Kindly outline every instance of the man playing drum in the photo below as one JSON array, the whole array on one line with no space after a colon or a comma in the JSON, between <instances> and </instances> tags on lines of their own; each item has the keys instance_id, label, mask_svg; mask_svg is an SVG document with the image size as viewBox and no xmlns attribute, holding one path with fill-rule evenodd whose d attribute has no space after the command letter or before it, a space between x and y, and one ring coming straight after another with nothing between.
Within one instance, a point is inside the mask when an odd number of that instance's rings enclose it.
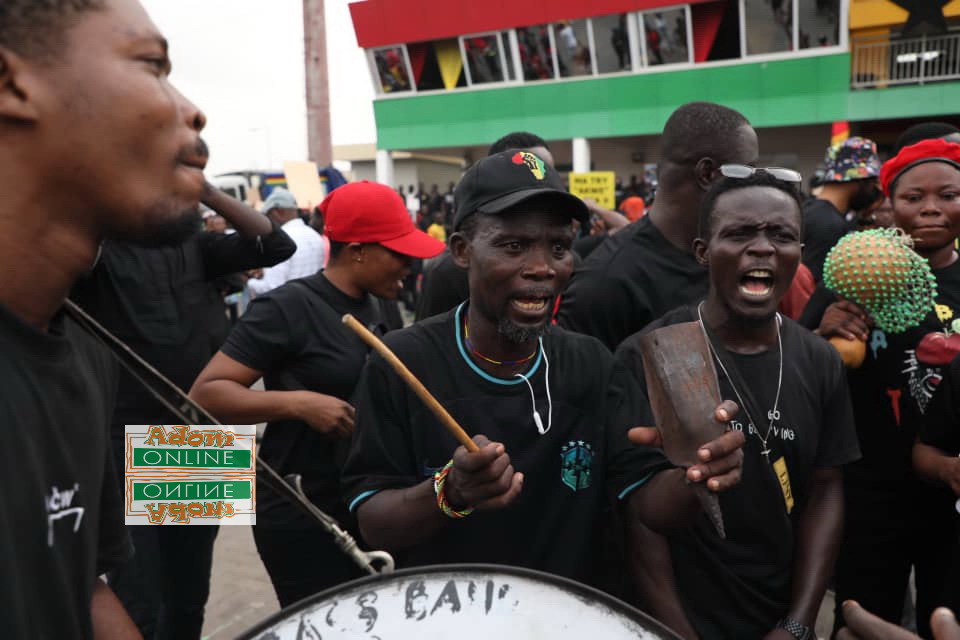
<instances>
[{"instance_id":1,"label":"man playing drum","mask_svg":"<svg viewBox=\"0 0 960 640\"><path fill-rule=\"evenodd\" d=\"M565 192L555 171L531 152L513 150L486 157L467 171L456 189L457 211L449 247L458 265L468 270L470 299L453 310L387 336L386 342L480 446L471 454L456 442L379 355L371 356L357 389L357 426L343 478L346 498L368 543L397 553L400 566L463 562L488 562L529 567L589 582L595 569L596 530L608 496L620 500L648 526L663 531L691 522L700 511L693 487L702 486L719 493L740 481L742 433L730 430L698 450L701 463L684 470L673 468L657 449L633 446L628 439L628 426L650 423L649 408L634 379L595 338L570 333L550 324L551 308L571 273L572 218L586 222L587 210L583 202ZM737 409L731 401L716 409L717 421L730 421Z\"/></svg>"}]
</instances>

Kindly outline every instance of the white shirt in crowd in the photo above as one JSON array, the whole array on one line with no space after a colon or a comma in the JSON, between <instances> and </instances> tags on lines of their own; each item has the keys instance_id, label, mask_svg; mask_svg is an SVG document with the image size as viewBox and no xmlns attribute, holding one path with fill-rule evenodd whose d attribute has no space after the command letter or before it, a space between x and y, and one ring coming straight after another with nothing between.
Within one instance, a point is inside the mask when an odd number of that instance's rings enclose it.
<instances>
[{"instance_id":1,"label":"white shirt in crowd","mask_svg":"<svg viewBox=\"0 0 960 640\"><path fill-rule=\"evenodd\" d=\"M406 207L412 219L415 221L420 209L420 200L418 195L414 193L410 193L405 196L405 201Z\"/></svg>"},{"instance_id":2,"label":"white shirt in crowd","mask_svg":"<svg viewBox=\"0 0 960 640\"><path fill-rule=\"evenodd\" d=\"M250 293L255 296L260 295L278 287L291 280L316 274L324 266L325 251L324 244L319 234L313 229L309 227L299 218L295 218L282 225L282 229L295 243L297 247L295 252L289 259L272 267L265 268L261 279L249 279L247 285Z\"/></svg>"}]
</instances>

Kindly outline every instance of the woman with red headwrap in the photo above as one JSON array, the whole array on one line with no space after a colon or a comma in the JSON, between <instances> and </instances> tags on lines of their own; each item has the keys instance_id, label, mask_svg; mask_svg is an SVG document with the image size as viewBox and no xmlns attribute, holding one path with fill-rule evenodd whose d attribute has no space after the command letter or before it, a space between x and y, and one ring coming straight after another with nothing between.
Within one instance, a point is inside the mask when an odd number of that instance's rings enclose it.
<instances>
[{"instance_id":1,"label":"woman with red headwrap","mask_svg":"<svg viewBox=\"0 0 960 640\"><path fill-rule=\"evenodd\" d=\"M913 460L916 471L924 479L936 485L948 487L955 497L960 497L960 420L960 356L956 356L944 372L928 410L920 422L917 441L913 450ZM906 167L898 173L904 174L908 168L918 166L923 162L938 162L940 166L931 165L926 171L928 181L934 185L938 182L955 185L960 168L960 157L922 158ZM960 607L960 538L955 533L954 540L953 558L942 603L956 608ZM949 196L960 201L955 189L948 189ZM959 145L953 144L947 148L947 152L956 151ZM960 511L960 499L955 505ZM960 336L950 336L955 340Z\"/></svg>"},{"instance_id":2,"label":"woman with red headwrap","mask_svg":"<svg viewBox=\"0 0 960 640\"><path fill-rule=\"evenodd\" d=\"M863 458L845 469L846 516L844 538L835 574L838 627L842 622L841 602L851 598L886 620L900 623L911 569L915 571L917 594L917 622L921 636L930 637L928 622L933 608L942 602L947 570L955 540L953 497L943 489L923 482L912 469L911 450L919 427L943 372L960 350L960 264L954 241L960 233L960 145L936 139L906 147L884 165L880 177L885 194L892 200L895 224L912 238L915 251L928 261L937 282L936 305L918 326L901 333L886 333L871 326L868 316L846 300L833 304L825 313L818 332L825 337L853 335L867 341L867 355L863 365L848 372L855 417Z\"/></svg>"}]
</instances>

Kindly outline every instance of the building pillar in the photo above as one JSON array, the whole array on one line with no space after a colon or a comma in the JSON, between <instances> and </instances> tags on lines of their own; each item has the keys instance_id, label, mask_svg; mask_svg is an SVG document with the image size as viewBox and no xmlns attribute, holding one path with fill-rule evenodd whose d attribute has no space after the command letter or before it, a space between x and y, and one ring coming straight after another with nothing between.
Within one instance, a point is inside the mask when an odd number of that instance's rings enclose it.
<instances>
[{"instance_id":1,"label":"building pillar","mask_svg":"<svg viewBox=\"0 0 960 640\"><path fill-rule=\"evenodd\" d=\"M579 137L572 140L572 162L573 172L578 173L590 172L591 168L590 147L588 139Z\"/></svg>"},{"instance_id":2,"label":"building pillar","mask_svg":"<svg viewBox=\"0 0 960 640\"><path fill-rule=\"evenodd\" d=\"M376 181L392 187L397 187L394 183L394 165L391 151L377 149L375 159Z\"/></svg>"}]
</instances>

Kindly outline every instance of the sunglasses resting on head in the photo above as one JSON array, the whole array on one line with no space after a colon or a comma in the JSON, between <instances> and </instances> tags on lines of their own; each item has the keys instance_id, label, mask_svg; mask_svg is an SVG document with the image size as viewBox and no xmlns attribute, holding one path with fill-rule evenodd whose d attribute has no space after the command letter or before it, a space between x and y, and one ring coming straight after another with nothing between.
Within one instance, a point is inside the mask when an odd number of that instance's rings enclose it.
<instances>
[{"instance_id":1,"label":"sunglasses resting on head","mask_svg":"<svg viewBox=\"0 0 960 640\"><path fill-rule=\"evenodd\" d=\"M774 178L782 181L794 184L799 184L802 178L800 173L791 169L780 167L752 167L747 165L735 164L723 164L719 169L721 174L727 178L742 179L748 178L759 172L768 174Z\"/></svg>"}]
</instances>

